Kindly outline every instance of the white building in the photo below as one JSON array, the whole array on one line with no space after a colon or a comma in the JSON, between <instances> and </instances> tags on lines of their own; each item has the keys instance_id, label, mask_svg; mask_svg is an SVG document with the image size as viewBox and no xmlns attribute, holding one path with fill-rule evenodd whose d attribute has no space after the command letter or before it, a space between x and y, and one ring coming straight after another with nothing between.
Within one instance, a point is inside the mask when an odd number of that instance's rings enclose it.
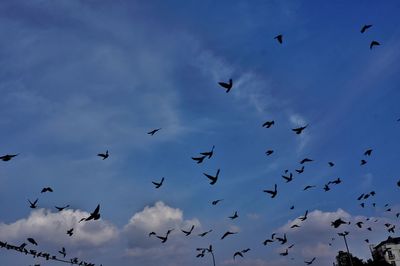
<instances>
[{"instance_id":1,"label":"white building","mask_svg":"<svg viewBox=\"0 0 400 266\"><path fill-rule=\"evenodd\" d=\"M381 261L385 260L387 262L391 265L396 266L400 266L400 237L393 238L389 236L387 240L383 241L377 245L376 246L372 245L370 247L372 255L374 261Z\"/></svg>"}]
</instances>

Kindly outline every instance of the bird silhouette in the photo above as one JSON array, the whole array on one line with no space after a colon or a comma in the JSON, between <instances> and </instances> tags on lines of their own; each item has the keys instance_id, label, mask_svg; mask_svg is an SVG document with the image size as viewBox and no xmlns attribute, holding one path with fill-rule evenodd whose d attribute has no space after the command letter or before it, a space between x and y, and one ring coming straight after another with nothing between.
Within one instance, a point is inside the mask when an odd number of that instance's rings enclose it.
<instances>
[{"instance_id":1,"label":"bird silhouette","mask_svg":"<svg viewBox=\"0 0 400 266\"><path fill-rule=\"evenodd\" d=\"M357 200L361 200L365 195L364 193L360 195L357 199Z\"/></svg>"},{"instance_id":2,"label":"bird silhouette","mask_svg":"<svg viewBox=\"0 0 400 266\"><path fill-rule=\"evenodd\" d=\"M369 149L365 151L364 154L366 156L371 156L373 150L371 149Z\"/></svg>"},{"instance_id":3,"label":"bird silhouette","mask_svg":"<svg viewBox=\"0 0 400 266\"><path fill-rule=\"evenodd\" d=\"M330 190L330 186L329 188L328 184L325 184L323 190L324 188L325 193L326 192Z\"/></svg>"},{"instance_id":4,"label":"bird silhouette","mask_svg":"<svg viewBox=\"0 0 400 266\"><path fill-rule=\"evenodd\" d=\"M360 228L362 228L363 222L361 221L357 222L356 225Z\"/></svg>"},{"instance_id":5,"label":"bird silhouette","mask_svg":"<svg viewBox=\"0 0 400 266\"><path fill-rule=\"evenodd\" d=\"M342 182L340 178L338 178L332 181L329 181L328 184L333 184L337 185L341 183Z\"/></svg>"},{"instance_id":6,"label":"bird silhouette","mask_svg":"<svg viewBox=\"0 0 400 266\"><path fill-rule=\"evenodd\" d=\"M63 248L59 251L58 251L62 256L63 254L64 259L66 256L66 251L64 247L61 247Z\"/></svg>"},{"instance_id":7,"label":"bird silhouette","mask_svg":"<svg viewBox=\"0 0 400 266\"><path fill-rule=\"evenodd\" d=\"M283 35L281 34L278 35L273 38L276 39L281 45L283 42Z\"/></svg>"},{"instance_id":8,"label":"bird silhouette","mask_svg":"<svg viewBox=\"0 0 400 266\"><path fill-rule=\"evenodd\" d=\"M300 169L296 169L295 171L299 174L303 173L305 168L303 165Z\"/></svg>"},{"instance_id":9,"label":"bird silhouette","mask_svg":"<svg viewBox=\"0 0 400 266\"><path fill-rule=\"evenodd\" d=\"M186 236L189 236L192 232L194 228L194 226L193 224L189 231L181 230Z\"/></svg>"},{"instance_id":10,"label":"bird silhouette","mask_svg":"<svg viewBox=\"0 0 400 266\"><path fill-rule=\"evenodd\" d=\"M370 44L370 48L371 50L374 46L378 46L381 44L377 41L372 41Z\"/></svg>"},{"instance_id":11,"label":"bird silhouette","mask_svg":"<svg viewBox=\"0 0 400 266\"><path fill-rule=\"evenodd\" d=\"M400 188L400 179L397 183L397 187L398 185Z\"/></svg>"},{"instance_id":12,"label":"bird silhouette","mask_svg":"<svg viewBox=\"0 0 400 266\"><path fill-rule=\"evenodd\" d=\"M233 260L235 260L235 257L238 256L242 257L243 259L243 255L242 252L238 251L236 252L235 252L233 256Z\"/></svg>"},{"instance_id":13,"label":"bird silhouette","mask_svg":"<svg viewBox=\"0 0 400 266\"><path fill-rule=\"evenodd\" d=\"M286 183L287 183L293 180L293 175L291 172L289 176L282 175L282 179L283 177L286 181Z\"/></svg>"},{"instance_id":14,"label":"bird silhouette","mask_svg":"<svg viewBox=\"0 0 400 266\"><path fill-rule=\"evenodd\" d=\"M146 133L152 136L157 132L162 129L160 128L156 128L158 129L154 129Z\"/></svg>"},{"instance_id":15,"label":"bird silhouette","mask_svg":"<svg viewBox=\"0 0 400 266\"><path fill-rule=\"evenodd\" d=\"M293 210L294 209L294 205L293 204L290 208L290 210Z\"/></svg>"},{"instance_id":16,"label":"bird silhouette","mask_svg":"<svg viewBox=\"0 0 400 266\"><path fill-rule=\"evenodd\" d=\"M161 181L157 183L157 182L152 181L152 182L155 186L156 189L160 188L163 184L165 178L163 176L161 180Z\"/></svg>"},{"instance_id":17,"label":"bird silhouette","mask_svg":"<svg viewBox=\"0 0 400 266\"><path fill-rule=\"evenodd\" d=\"M363 33L368 29L372 27L374 25L364 25L361 29L361 31L359 32Z\"/></svg>"},{"instance_id":18,"label":"bird silhouette","mask_svg":"<svg viewBox=\"0 0 400 266\"><path fill-rule=\"evenodd\" d=\"M288 254L288 249L287 248L284 252L278 253L282 256L287 256Z\"/></svg>"},{"instance_id":19,"label":"bird silhouette","mask_svg":"<svg viewBox=\"0 0 400 266\"><path fill-rule=\"evenodd\" d=\"M208 233L212 232L212 228L211 230L198 234L198 236L203 237L207 235Z\"/></svg>"},{"instance_id":20,"label":"bird silhouette","mask_svg":"<svg viewBox=\"0 0 400 266\"><path fill-rule=\"evenodd\" d=\"M229 83L222 82L218 82L218 84L222 87L226 89L226 93L228 93L231 89L233 85L233 83L232 79L229 79Z\"/></svg>"},{"instance_id":21,"label":"bird silhouette","mask_svg":"<svg viewBox=\"0 0 400 266\"><path fill-rule=\"evenodd\" d=\"M70 237L71 235L72 237L74 229L72 228L68 230L67 233Z\"/></svg>"},{"instance_id":22,"label":"bird silhouette","mask_svg":"<svg viewBox=\"0 0 400 266\"><path fill-rule=\"evenodd\" d=\"M316 257L313 258L309 261L304 261L306 265L310 265L315 261Z\"/></svg>"},{"instance_id":23,"label":"bird silhouette","mask_svg":"<svg viewBox=\"0 0 400 266\"><path fill-rule=\"evenodd\" d=\"M213 155L215 146L213 145L211 150L207 152L205 152L199 153L202 155L206 157L208 157L208 159L212 159L211 158Z\"/></svg>"},{"instance_id":24,"label":"bird silhouette","mask_svg":"<svg viewBox=\"0 0 400 266\"><path fill-rule=\"evenodd\" d=\"M19 155L19 153L17 154L13 154L9 155L11 154L5 154L7 155L0 156L0 160L5 161L9 161L13 158Z\"/></svg>"},{"instance_id":25,"label":"bird silhouette","mask_svg":"<svg viewBox=\"0 0 400 266\"><path fill-rule=\"evenodd\" d=\"M30 208L34 209L37 208L37 204L38 200L37 198L33 203L28 199L28 201L30 204Z\"/></svg>"},{"instance_id":26,"label":"bird silhouette","mask_svg":"<svg viewBox=\"0 0 400 266\"><path fill-rule=\"evenodd\" d=\"M277 184L274 185L274 190L262 190L266 193L271 194L271 198L272 198L276 197L277 193Z\"/></svg>"},{"instance_id":27,"label":"bird silhouette","mask_svg":"<svg viewBox=\"0 0 400 266\"><path fill-rule=\"evenodd\" d=\"M297 134L299 135L300 134L308 127L308 123L307 125L300 127L291 129L293 130L291 131L293 131Z\"/></svg>"},{"instance_id":28,"label":"bird silhouette","mask_svg":"<svg viewBox=\"0 0 400 266\"><path fill-rule=\"evenodd\" d=\"M271 239L265 239L267 240L263 241L263 245L268 245L266 244L271 243L275 241Z\"/></svg>"},{"instance_id":29,"label":"bird silhouette","mask_svg":"<svg viewBox=\"0 0 400 266\"><path fill-rule=\"evenodd\" d=\"M150 237L154 235L155 237L156 235L157 234L153 231L149 233L148 236Z\"/></svg>"},{"instance_id":30,"label":"bird silhouette","mask_svg":"<svg viewBox=\"0 0 400 266\"><path fill-rule=\"evenodd\" d=\"M271 150L268 150L265 152L267 156L269 156L275 151Z\"/></svg>"},{"instance_id":31,"label":"bird silhouette","mask_svg":"<svg viewBox=\"0 0 400 266\"><path fill-rule=\"evenodd\" d=\"M366 160L362 159L360 165L364 165L368 162Z\"/></svg>"},{"instance_id":32,"label":"bird silhouette","mask_svg":"<svg viewBox=\"0 0 400 266\"><path fill-rule=\"evenodd\" d=\"M53 192L53 189L50 187L46 187L42 189L41 192L42 193L49 192Z\"/></svg>"},{"instance_id":33,"label":"bird silhouette","mask_svg":"<svg viewBox=\"0 0 400 266\"><path fill-rule=\"evenodd\" d=\"M309 189L317 187L314 185L307 185L303 190L305 191Z\"/></svg>"},{"instance_id":34,"label":"bird silhouette","mask_svg":"<svg viewBox=\"0 0 400 266\"><path fill-rule=\"evenodd\" d=\"M283 237L276 237L276 240L282 243L280 244L283 245L288 242L287 241L286 232Z\"/></svg>"},{"instance_id":35,"label":"bird silhouette","mask_svg":"<svg viewBox=\"0 0 400 266\"><path fill-rule=\"evenodd\" d=\"M225 237L226 237L230 235L237 234L237 232L232 232L229 231L225 232L221 238L222 241Z\"/></svg>"},{"instance_id":36,"label":"bird silhouette","mask_svg":"<svg viewBox=\"0 0 400 266\"><path fill-rule=\"evenodd\" d=\"M212 205L216 205L221 201L223 201L223 199L220 199L212 201Z\"/></svg>"},{"instance_id":37,"label":"bird silhouette","mask_svg":"<svg viewBox=\"0 0 400 266\"><path fill-rule=\"evenodd\" d=\"M98 220L100 217L100 204L98 204L94 211L87 217L86 218L82 218L79 222L86 221L94 220Z\"/></svg>"},{"instance_id":38,"label":"bird silhouette","mask_svg":"<svg viewBox=\"0 0 400 266\"><path fill-rule=\"evenodd\" d=\"M275 124L275 121L273 120L271 121L267 121L261 126L264 127L269 128Z\"/></svg>"},{"instance_id":39,"label":"bird silhouette","mask_svg":"<svg viewBox=\"0 0 400 266\"><path fill-rule=\"evenodd\" d=\"M191 157L192 159L193 160L197 162L199 164L203 162L206 157L207 156L202 156L200 157Z\"/></svg>"},{"instance_id":40,"label":"bird silhouette","mask_svg":"<svg viewBox=\"0 0 400 266\"><path fill-rule=\"evenodd\" d=\"M335 165L333 162L328 162L328 164L331 168L332 167Z\"/></svg>"},{"instance_id":41,"label":"bird silhouette","mask_svg":"<svg viewBox=\"0 0 400 266\"><path fill-rule=\"evenodd\" d=\"M39 244L32 238L27 238L27 241L36 246Z\"/></svg>"},{"instance_id":42,"label":"bird silhouette","mask_svg":"<svg viewBox=\"0 0 400 266\"><path fill-rule=\"evenodd\" d=\"M96 155L103 158L103 160L104 160L108 158L109 157L109 153L107 149L106 153L100 153Z\"/></svg>"},{"instance_id":43,"label":"bird silhouette","mask_svg":"<svg viewBox=\"0 0 400 266\"><path fill-rule=\"evenodd\" d=\"M155 236L158 238L162 240L161 243L165 243L168 239L169 234L175 229L169 229L164 237L162 236Z\"/></svg>"},{"instance_id":44,"label":"bird silhouette","mask_svg":"<svg viewBox=\"0 0 400 266\"><path fill-rule=\"evenodd\" d=\"M70 206L71 205L67 205L63 207L59 207L55 206L55 207L58 211L62 211Z\"/></svg>"},{"instance_id":45,"label":"bird silhouette","mask_svg":"<svg viewBox=\"0 0 400 266\"><path fill-rule=\"evenodd\" d=\"M307 219L308 211L307 209L304 215L304 216L299 217L298 219L302 221L305 221Z\"/></svg>"},{"instance_id":46,"label":"bird silhouette","mask_svg":"<svg viewBox=\"0 0 400 266\"><path fill-rule=\"evenodd\" d=\"M294 224L289 228L299 228L300 226L296 224Z\"/></svg>"},{"instance_id":47,"label":"bird silhouette","mask_svg":"<svg viewBox=\"0 0 400 266\"><path fill-rule=\"evenodd\" d=\"M350 222L346 222L344 221L340 218L338 219L334 220L336 221L331 222L331 226L335 227L333 228L338 228L340 225L345 224L350 224Z\"/></svg>"},{"instance_id":48,"label":"bird silhouette","mask_svg":"<svg viewBox=\"0 0 400 266\"><path fill-rule=\"evenodd\" d=\"M304 159L300 161L300 164L309 163L307 162L312 162L313 160L308 158L304 158Z\"/></svg>"},{"instance_id":49,"label":"bird silhouette","mask_svg":"<svg viewBox=\"0 0 400 266\"><path fill-rule=\"evenodd\" d=\"M214 176L208 175L210 174L203 173L206 177L210 179L210 184L213 185L217 182L220 171L220 169L218 169L216 175Z\"/></svg>"},{"instance_id":50,"label":"bird silhouette","mask_svg":"<svg viewBox=\"0 0 400 266\"><path fill-rule=\"evenodd\" d=\"M227 217L233 220L234 219L235 219L239 217L237 211L235 211L235 213L231 216Z\"/></svg>"}]
</instances>

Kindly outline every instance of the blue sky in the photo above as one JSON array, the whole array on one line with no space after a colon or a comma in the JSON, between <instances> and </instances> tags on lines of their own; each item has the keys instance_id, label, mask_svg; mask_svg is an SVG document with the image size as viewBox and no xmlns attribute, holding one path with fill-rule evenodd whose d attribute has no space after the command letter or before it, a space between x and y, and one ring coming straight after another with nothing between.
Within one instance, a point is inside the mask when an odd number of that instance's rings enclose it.
<instances>
[{"instance_id":1,"label":"blue sky","mask_svg":"<svg viewBox=\"0 0 400 266\"><path fill-rule=\"evenodd\" d=\"M20 153L12 161L0 163L0 239L19 244L34 236L42 249L55 252L64 245L71 257L78 256L102 265L209 265L211 258L196 258L196 248L214 244L218 265L250 265L265 266L298 265L316 256L319 265L331 265L338 250L344 250L343 243L338 240L329 246L330 239L343 229L351 231L349 242L351 250L356 256L369 259L369 250L363 239L378 243L388 237L383 222L398 223L395 213L400 211L397 194L399 137L400 129L399 86L400 30L398 26L399 1L200 1L43 1L3 1L0 5L0 113L0 154ZM329 223L339 217L355 222L377 216L380 222L371 224L374 230L357 229L354 224L333 230ZM277 243L265 247L261 243L273 233L287 233L290 244L295 243L287 258L279 255L286 247ZM33 259L1 250L0 257L7 265L33 265ZM305 156L315 161L305 165L304 173L295 175L293 183L285 184L281 176L286 168L294 173ZM75 222L95 209L97 203L101 205L102 220L81 225ZM214 146L216 151L212 158L199 165L189 158ZM151 230L163 235L170 227L176 228L165 245L147 235ZM307 210L312 214L298 230L288 229L288 225ZM196 224L194 234L213 229L207 237L185 236L178 230L188 228ZM378 194L361 208L356 197L372 190ZM213 174L221 168L218 183L211 187L202 173ZM344 181L327 192L323 192L322 185L338 177ZM217 83L233 78L234 86L227 94ZM245 257L232 261L233 253L248 247L252 249ZM272 188L278 183L278 196L273 199L261 191ZM310 124L301 136L294 134L290 128ZM37 210L30 210L26 199L39 199ZM220 237L227 230L238 231L237 235L221 241ZM150 182L165 177L165 183L157 191ZM72 239L65 235L66 226L79 230ZM110 157L104 161L95 155L109 149ZM57 213L54 206L71 205L68 211ZM267 120L275 120L275 125L269 129L260 127ZM359 32L364 24L374 24L364 35ZM382 45L369 50L371 40L378 40ZM51 186L55 192L41 194L40 189ZM232 221L226 218L238 210L239 218ZM215 207L209 202L220 198L225 200ZM151 137L146 133L155 128L163 128ZM283 45L272 38L283 33ZM369 148L374 149L370 158L362 154ZM271 148L276 152L268 158L264 152ZM317 185L315 189L303 191L305 185ZM386 202L392 207L392 212L384 212ZM361 167L360 160L366 158L368 163ZM335 162L335 168L328 167L329 160ZM36 261L46 266L57 263Z\"/></svg>"}]
</instances>

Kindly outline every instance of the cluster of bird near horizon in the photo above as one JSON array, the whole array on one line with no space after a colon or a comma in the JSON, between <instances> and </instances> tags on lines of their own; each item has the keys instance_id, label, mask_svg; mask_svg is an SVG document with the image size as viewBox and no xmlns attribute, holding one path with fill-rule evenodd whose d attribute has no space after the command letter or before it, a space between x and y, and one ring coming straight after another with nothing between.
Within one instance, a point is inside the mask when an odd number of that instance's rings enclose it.
<instances>
[{"instance_id":1,"label":"cluster of bird near horizon","mask_svg":"<svg viewBox=\"0 0 400 266\"><path fill-rule=\"evenodd\" d=\"M33 249L28 250L25 242L18 246L14 246L5 242L0 242L0 248L12 249L36 257L42 257L48 260L50 259L73 264L89 266L94 266L95 264L79 261L78 258L73 258L68 261L63 260L44 252L38 252ZM274 242L278 242L284 247L282 252L278 255L285 256L289 255L289 250L293 248L296 244L292 243L290 245L286 233L278 237L276 233L272 233L270 237L264 240L262 244L266 246ZM196 164L202 164L206 160L212 159L216 145L213 145L210 150L199 153L191 158ZM79 222L86 222L100 220L100 204L86 217L82 217ZM216 185L221 173L221 169L217 169L215 173L203 173L211 185ZM171 228L166 233L161 235L155 232L148 232L149 237L154 236L163 243L167 242L168 238L175 228ZM305 171L305 165L312 163L314 160L309 158L305 158L299 162L299 167L294 170L299 175ZM213 249L212 245L206 248L197 248L198 253L196 257L204 257L207 252L212 254L213 262L215 264ZM326 192L331 190L332 185L338 185L342 183L341 178L337 178L327 182L322 188ZM265 189L262 191L273 199L278 196L278 184L275 183L272 189ZM282 175L283 180L287 183L294 181L294 173L286 169ZM250 251L249 247L232 252L234 261L238 257L244 257L246 253ZM218 84L229 93L233 88L233 80L231 79L227 82L219 82ZM340 218L331 222L331 227L338 228L343 225L352 223ZM310 126L307 124L291 129L296 135L301 135ZM364 193L357 198L358 201L364 201L376 195L375 191ZM367 164L366 158L372 155L373 149L368 148L364 153L364 158L360 159L360 166ZM0 156L0 160L7 162L15 158L19 153ZM195 228L193 224L189 229L183 228L179 230L186 236L190 236ZM166 180L163 176L160 181L151 181L156 189L160 189ZM269 129L275 126L275 120L269 120L262 124L263 128ZM35 210L38 206L39 197L32 201L28 198L29 207ZM220 239L223 240L229 236L238 234L238 232L228 230L222 234ZM389 233L395 233L395 225L387 223L384 225ZM309 211L307 209L304 215L297 218L298 221L303 223L307 220ZM108 149L106 152L97 154L102 160L108 159L110 155ZM74 228L65 228L65 233L72 238L74 234ZM40 194L53 192L52 187L43 187ZM34 238L26 238L27 242L34 246L39 246ZM365 222L370 221L370 218L366 218L366 221L359 221L355 224L358 228L362 228ZM163 128L157 128L146 133L151 136L155 135ZM279 44L283 44L284 39L282 33L275 37ZM314 257L304 261L305 265L310 265L318 259ZM207 231L198 233L198 237L204 237L214 230L211 229ZM227 218L234 220L240 218L237 210L232 215ZM64 206L54 206L60 212L70 207L68 204ZM65 258L67 254L66 250L63 246L58 253ZM364 25L361 30L361 33L365 33L373 25ZM304 191L316 188L318 186L310 184L303 188ZM381 44L374 39L370 44L370 49ZM214 206L225 200L223 199L216 199L210 203ZM301 227L301 223L293 223L290 228L293 229ZM266 156L272 156L275 152L270 149L265 152ZM326 166L334 167L336 163L329 161ZM392 212L390 207L387 203L385 206L387 212ZM361 202L360 207L365 208L365 202ZM341 235L348 235L349 231L344 231ZM366 227L367 230L372 231L372 227ZM372 203L372 207L376 207L376 203ZM365 243L369 243L369 239L365 239ZM397 184L400 188L400 179ZM398 219L400 213L396 213ZM378 222L377 218L373 222ZM35 264L35 266L39 266L41 264ZM289 208L293 210L294 206Z\"/></svg>"}]
</instances>

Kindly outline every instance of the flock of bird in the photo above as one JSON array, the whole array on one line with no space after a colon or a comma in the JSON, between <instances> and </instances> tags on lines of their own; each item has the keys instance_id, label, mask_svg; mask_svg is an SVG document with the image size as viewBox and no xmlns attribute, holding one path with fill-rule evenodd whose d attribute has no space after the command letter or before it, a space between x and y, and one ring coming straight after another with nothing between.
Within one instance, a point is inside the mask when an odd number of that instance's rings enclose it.
<instances>
[{"instance_id":1,"label":"flock of bird","mask_svg":"<svg viewBox=\"0 0 400 266\"><path fill-rule=\"evenodd\" d=\"M37 252L36 250L27 248L28 243L33 246L39 246L34 238L26 238L27 243L23 242L20 246L16 246L0 241L0 248L12 249L36 257L42 257L48 260L50 259L62 261L67 255L66 249L63 246L58 252L62 259L44 252ZM275 242L279 243L284 249L278 254L281 256L288 256L290 250L296 245L290 242L286 233L280 236L273 232L270 237L264 240L261 244L265 246L270 245ZM215 146L214 144L210 150L198 154L191 158L196 164L202 164L206 160L212 159L214 154ZM170 235L177 228L172 228L167 230L164 234L159 234L155 232L150 232L147 237L154 237L163 243L167 242ZM79 222L86 222L95 221L100 219L100 205L99 205L86 217L82 217ZM218 168L215 172L209 173L203 173L210 185L216 185L221 172ZM279 192L277 183L262 191L272 199L278 198ZM215 266L214 250L212 245L206 248L196 248L199 253L195 256L200 258L205 256L206 252L211 254ZM309 158L304 158L294 170L299 175L305 171L305 166L315 161ZM376 195L375 191L372 191L361 194L356 200L362 201L360 205L364 209L366 200ZM333 185L341 185L342 181L340 177L327 182L322 188L326 192L330 191ZM293 223L290 228L294 230L307 220L309 211L307 209L303 216L297 217L298 223ZM295 177L294 173L286 169L281 176L286 184L292 182ZM233 260L244 257L252 249L244 248L233 252ZM218 83L228 94L234 87L232 78L227 82L220 82ZM331 227L338 228L344 225L350 225L350 222L340 218L331 222ZM307 124L292 129L293 133L300 136L310 126ZM368 149L364 152L364 156L360 161L361 166L367 164L367 158L372 156L373 149ZM71 264L90 266L94 266L95 264L79 261L77 257L66 261ZM181 228L180 231L187 237L193 234L196 225L193 225L188 228ZM16 158L19 154L0 155L0 160L7 162ZM158 181L151 181L156 189L160 189L166 181L165 176ZM239 232L228 230L221 235L220 239L223 240L231 236L238 234ZM275 120L263 122L262 127L268 129L275 127ZM39 197L32 201L28 199L29 207L33 209L38 208ZM359 221L354 224L358 228L363 228L367 222L371 222L369 217L364 221ZM389 233L395 233L395 225L387 223L384 225ZM110 155L108 149L106 152L96 154L103 160L108 159ZM153 136L159 133L162 128L157 128L147 132L148 135ZM65 232L69 237L73 237L74 233L74 228L65 228ZM311 265L317 260L317 256L303 261L307 265ZM40 194L53 192L52 187L43 187ZM197 236L204 237L214 231L211 229L207 231L198 233ZM279 44L283 43L284 39L282 33L275 37ZM227 218L234 220L240 218L237 210L232 215ZM373 25L364 25L361 30L361 33L365 33ZM310 184L303 188L304 191L317 188L317 186ZM378 41L373 40L370 44L370 49L380 45ZM210 203L215 206L225 200L223 199L216 199ZM60 212L70 207L69 204L61 207L54 206ZM264 153L268 156L273 156L274 150L268 150ZM392 211L390 205L386 204L385 206L387 213ZM328 167L335 167L335 162L328 162ZM349 231L344 231L341 235L348 235ZM373 227L369 226L365 229L371 231ZM376 207L376 203L372 203L372 207ZM369 243L369 239L365 239L365 243ZM397 184L400 188L400 179ZM396 213L398 219L400 213ZM379 221L375 218L374 223ZM293 210L294 206L289 208Z\"/></svg>"}]
</instances>

